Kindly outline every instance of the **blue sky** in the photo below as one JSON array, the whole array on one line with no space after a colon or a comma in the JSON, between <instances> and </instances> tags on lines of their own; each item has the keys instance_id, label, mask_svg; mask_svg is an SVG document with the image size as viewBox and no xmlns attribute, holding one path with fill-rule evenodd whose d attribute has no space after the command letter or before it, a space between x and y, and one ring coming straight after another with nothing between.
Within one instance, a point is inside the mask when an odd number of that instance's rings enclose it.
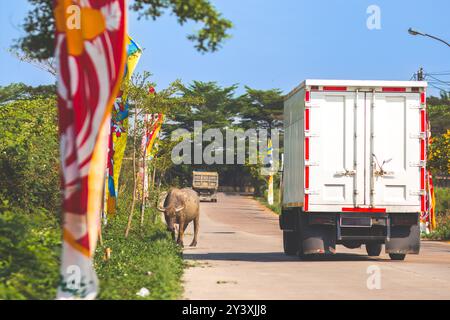
<instances>
[{"instance_id":1,"label":"blue sky","mask_svg":"<svg viewBox=\"0 0 450 320\"><path fill-rule=\"evenodd\" d=\"M199 54L185 36L197 28L194 24L179 26L173 16L167 15L156 21L138 20L135 14L130 15L129 33L145 50L137 71L151 71L154 75L153 79L161 89L177 78L187 83L193 80L216 81L222 85L241 84L240 93L244 84L259 89L280 88L286 93L306 78L408 80L420 65L428 72L450 71L450 48L438 42L427 38L410 36L406 31L410 26L450 41L450 1L445 0L272 0L211 0L224 16L233 21L232 38L226 41L218 53ZM33 85L51 83L55 80L49 75L34 67L18 61L6 51L14 39L22 34L19 26L29 7L26 0L2 2L0 13L1 32L0 37L0 86L15 82L22 82ZM368 5L379 5L381 12L381 30L369 30L366 26ZM432 90L432 94L437 94L438 90Z\"/></svg>"}]
</instances>

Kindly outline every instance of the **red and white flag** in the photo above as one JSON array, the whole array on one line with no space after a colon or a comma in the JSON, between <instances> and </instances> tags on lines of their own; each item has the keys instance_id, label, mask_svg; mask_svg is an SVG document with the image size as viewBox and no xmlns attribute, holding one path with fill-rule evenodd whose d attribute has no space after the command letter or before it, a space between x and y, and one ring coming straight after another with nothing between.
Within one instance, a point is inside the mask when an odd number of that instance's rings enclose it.
<instances>
[{"instance_id":1,"label":"red and white flag","mask_svg":"<svg viewBox=\"0 0 450 320\"><path fill-rule=\"evenodd\" d=\"M61 267L61 281L59 285L57 299L94 299L98 292L98 282L92 262L100 229L100 216L101 212L111 110L122 80L126 55L127 34L126 29L126 0L54 0L54 12L56 27L56 43L55 56L58 67L57 93L58 97L63 199L63 247Z\"/></svg>"}]
</instances>

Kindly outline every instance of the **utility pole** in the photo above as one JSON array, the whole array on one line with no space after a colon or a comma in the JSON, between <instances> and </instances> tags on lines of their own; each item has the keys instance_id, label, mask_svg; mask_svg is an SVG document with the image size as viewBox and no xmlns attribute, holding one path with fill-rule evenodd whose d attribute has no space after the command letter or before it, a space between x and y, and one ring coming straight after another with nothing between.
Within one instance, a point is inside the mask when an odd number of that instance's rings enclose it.
<instances>
[{"instance_id":1,"label":"utility pole","mask_svg":"<svg viewBox=\"0 0 450 320\"><path fill-rule=\"evenodd\" d=\"M417 80L419 81L423 81L424 79L423 67L420 67L420 68L417 73Z\"/></svg>"}]
</instances>

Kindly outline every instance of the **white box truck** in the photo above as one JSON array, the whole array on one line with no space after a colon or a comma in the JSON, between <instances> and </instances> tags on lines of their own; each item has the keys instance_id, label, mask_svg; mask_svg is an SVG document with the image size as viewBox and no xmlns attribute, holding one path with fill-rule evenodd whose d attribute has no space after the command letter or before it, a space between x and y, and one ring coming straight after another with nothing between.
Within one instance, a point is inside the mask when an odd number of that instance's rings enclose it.
<instances>
[{"instance_id":1,"label":"white box truck","mask_svg":"<svg viewBox=\"0 0 450 320\"><path fill-rule=\"evenodd\" d=\"M368 255L377 256L381 253L382 245L393 260L403 260L406 254L418 254L420 247L419 216L425 209L425 183L427 140L426 109L426 81L306 80L286 96L284 107L284 135L283 207L279 225L283 231L284 250L287 255L334 254L337 243L353 249L365 245Z\"/></svg>"}]
</instances>

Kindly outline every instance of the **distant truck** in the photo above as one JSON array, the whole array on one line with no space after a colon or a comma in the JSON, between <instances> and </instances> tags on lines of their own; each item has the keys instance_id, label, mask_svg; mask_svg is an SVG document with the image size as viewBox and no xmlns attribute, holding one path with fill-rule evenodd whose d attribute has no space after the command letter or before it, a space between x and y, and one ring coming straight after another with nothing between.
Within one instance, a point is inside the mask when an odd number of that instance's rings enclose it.
<instances>
[{"instance_id":1,"label":"distant truck","mask_svg":"<svg viewBox=\"0 0 450 320\"><path fill-rule=\"evenodd\" d=\"M426 106L426 82L412 81L357 81L335 80L307 80L285 97L284 110L284 142L283 203L280 226L283 231L284 252L288 255L333 254L337 243L353 249L364 245L369 256L379 256L383 245L392 260L403 260L406 254L418 254L420 247L419 215L426 210L426 156L428 140Z\"/></svg>"},{"instance_id":2,"label":"distant truck","mask_svg":"<svg viewBox=\"0 0 450 320\"><path fill-rule=\"evenodd\" d=\"M199 195L200 201L204 201L217 202L217 192L219 184L219 176L217 172L209 172L193 171L193 183L192 187Z\"/></svg>"}]
</instances>

